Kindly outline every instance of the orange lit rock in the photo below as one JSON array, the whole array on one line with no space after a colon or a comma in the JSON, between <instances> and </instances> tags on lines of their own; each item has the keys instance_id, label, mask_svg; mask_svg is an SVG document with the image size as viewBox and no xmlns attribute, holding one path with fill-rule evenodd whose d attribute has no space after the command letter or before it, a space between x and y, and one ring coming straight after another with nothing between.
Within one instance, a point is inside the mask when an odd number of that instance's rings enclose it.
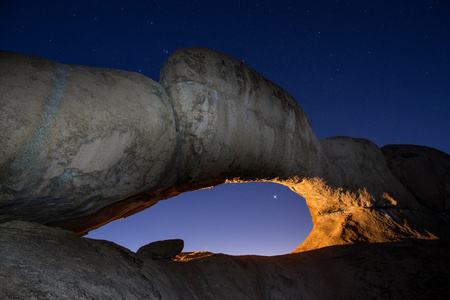
<instances>
[{"instance_id":1,"label":"orange lit rock","mask_svg":"<svg viewBox=\"0 0 450 300\"><path fill-rule=\"evenodd\" d=\"M172 258L172 261L176 261L185 262L193 260L202 259L215 255L214 253L206 251L197 251L193 252L183 252L176 256Z\"/></svg>"},{"instance_id":2,"label":"orange lit rock","mask_svg":"<svg viewBox=\"0 0 450 300\"><path fill-rule=\"evenodd\" d=\"M304 197L311 213L314 226L312 231L305 241L294 252L309 250L332 245L365 242L376 243L398 241L410 238L427 239L434 239L444 236L449 236L441 229L448 228L448 222L432 213L419 204L413 196L390 172L382 152L376 145L367 140L344 137L335 137L320 141L330 165L331 176L323 178L332 178L327 182L322 178L306 179L292 185L292 189ZM329 182L340 180L333 185Z\"/></svg>"}]
</instances>

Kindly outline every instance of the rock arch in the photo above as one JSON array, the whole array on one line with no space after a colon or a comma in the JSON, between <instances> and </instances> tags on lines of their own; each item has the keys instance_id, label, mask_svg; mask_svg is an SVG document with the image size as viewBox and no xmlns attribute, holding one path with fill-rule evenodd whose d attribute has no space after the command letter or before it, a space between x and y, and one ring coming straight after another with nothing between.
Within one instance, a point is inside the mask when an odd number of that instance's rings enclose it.
<instances>
[{"instance_id":1,"label":"rock arch","mask_svg":"<svg viewBox=\"0 0 450 300\"><path fill-rule=\"evenodd\" d=\"M180 193L226 182L271 181L286 185L306 199L313 218L314 230L298 251L339 244L354 243L360 241L376 242L391 241L407 238L434 238L441 234L432 211L425 209L402 183L393 176L380 149L370 141L345 137L337 137L318 141L304 112L293 97L240 61L227 55L203 48L179 49L164 62L159 83L137 73L114 70L62 65L45 59L6 52L0 52L1 137L0 160L0 223L18 219L56 226L71 230L81 235L112 220L127 216Z\"/></svg>"}]
</instances>

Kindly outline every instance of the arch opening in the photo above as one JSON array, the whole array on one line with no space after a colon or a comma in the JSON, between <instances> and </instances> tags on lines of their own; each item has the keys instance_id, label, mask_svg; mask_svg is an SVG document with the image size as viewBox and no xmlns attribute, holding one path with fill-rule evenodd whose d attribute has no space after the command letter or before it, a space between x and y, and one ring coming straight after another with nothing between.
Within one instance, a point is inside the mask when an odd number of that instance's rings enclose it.
<instances>
[{"instance_id":1,"label":"arch opening","mask_svg":"<svg viewBox=\"0 0 450 300\"><path fill-rule=\"evenodd\" d=\"M114 221L90 232L84 237L108 240L134 251L147 244L154 241L178 238L183 239L185 244L183 252L207 251L232 255L262 255L267 256L287 254L294 250L306 239L313 227L309 210L304 199L287 187L277 183L267 182L247 182L243 183L227 183L210 188L184 193L170 199L161 201L148 209L124 219Z\"/></svg>"}]
</instances>

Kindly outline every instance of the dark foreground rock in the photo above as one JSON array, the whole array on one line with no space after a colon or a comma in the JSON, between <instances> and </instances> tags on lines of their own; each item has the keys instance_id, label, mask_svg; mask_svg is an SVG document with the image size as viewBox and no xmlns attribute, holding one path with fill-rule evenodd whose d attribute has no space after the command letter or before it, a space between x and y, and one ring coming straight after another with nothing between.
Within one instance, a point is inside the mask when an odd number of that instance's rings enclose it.
<instances>
[{"instance_id":1,"label":"dark foreground rock","mask_svg":"<svg viewBox=\"0 0 450 300\"><path fill-rule=\"evenodd\" d=\"M444 212L450 215L450 155L439 150L423 146L409 145L388 145L381 148L392 174L406 187L407 187L419 202L425 206L438 213Z\"/></svg>"},{"instance_id":2,"label":"dark foreground rock","mask_svg":"<svg viewBox=\"0 0 450 300\"><path fill-rule=\"evenodd\" d=\"M180 239L172 239L170 240L166 240L153 242L149 244L145 245L138 249L137 254L143 257L155 259L169 259L174 257L180 254L184 247L184 241Z\"/></svg>"},{"instance_id":3,"label":"dark foreground rock","mask_svg":"<svg viewBox=\"0 0 450 300\"><path fill-rule=\"evenodd\" d=\"M446 299L450 296L448 286L450 279L450 244L444 240L428 241L413 240L394 243L362 244L335 246L300 253L273 257L213 255L183 262L145 258L110 242L81 238L70 232L33 223L14 221L0 225L0 299L426 299Z\"/></svg>"}]
</instances>

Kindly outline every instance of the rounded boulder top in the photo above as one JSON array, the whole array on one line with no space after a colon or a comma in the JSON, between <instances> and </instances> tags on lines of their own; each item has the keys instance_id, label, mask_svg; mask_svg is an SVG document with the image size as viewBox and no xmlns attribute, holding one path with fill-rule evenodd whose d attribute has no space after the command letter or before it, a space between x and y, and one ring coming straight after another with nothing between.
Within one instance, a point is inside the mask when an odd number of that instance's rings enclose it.
<instances>
[{"instance_id":1,"label":"rounded boulder top","mask_svg":"<svg viewBox=\"0 0 450 300\"><path fill-rule=\"evenodd\" d=\"M135 252L142 257L145 257L153 259L169 259L174 257L180 254L184 247L184 241L181 239L168 239L170 240L165 240L153 242L143 246L137 250L139 251Z\"/></svg>"}]
</instances>

